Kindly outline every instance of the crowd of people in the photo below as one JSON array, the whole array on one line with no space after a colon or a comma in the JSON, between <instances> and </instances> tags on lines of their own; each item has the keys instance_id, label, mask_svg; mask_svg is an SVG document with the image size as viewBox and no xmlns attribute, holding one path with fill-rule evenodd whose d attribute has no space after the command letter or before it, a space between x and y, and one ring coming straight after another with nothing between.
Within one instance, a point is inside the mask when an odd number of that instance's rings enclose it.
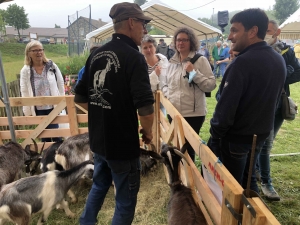
<instances>
[{"instance_id":1,"label":"crowd of people","mask_svg":"<svg viewBox=\"0 0 300 225\"><path fill-rule=\"evenodd\" d=\"M80 220L80 225L96 224L98 215L108 190L113 181L116 189L116 207L112 221L113 225L125 225L132 224L140 183L139 140L137 111L140 121L142 140L148 145L153 138L152 129L154 114L153 102L154 104L153 92L161 90L164 95L182 115L196 133L199 133L207 113L205 92L212 92L216 87L216 78L223 76L216 96L217 102L213 116L210 121L210 138L208 145L219 158L236 180L245 188L249 175L251 179L250 188L259 193L257 178L261 180L263 194L271 200L280 200L280 197L273 187L270 175L270 153L274 139L283 122L280 98L282 91L290 95L289 85L300 81L300 72L299 55L300 41L296 42L294 49L279 40L280 30L276 21L269 20L265 12L259 9L248 9L235 14L230 21L231 25L228 42L217 41L210 55L205 42L200 43L193 30L188 27L177 28L173 36L173 41L168 47L162 38L158 45L153 37L147 34L146 26L152 19L144 14L140 7L134 3L123 2L113 5L109 14L113 21L114 32L111 42L92 50L75 88L75 102L88 110L90 147L94 154L94 167L93 184ZM25 66L21 71L21 88L22 96L51 96L64 95L63 78L57 66L46 58L42 44L33 40L25 48ZM53 106L38 106L34 107L24 106L24 115L47 115L53 110ZM256 145L254 157L256 165L249 174L251 150L254 136L256 136ZM195 161L195 152L190 145L187 150L191 158ZM198 54L201 56L193 63L193 58ZM213 70L210 64L210 56L213 60ZM168 115L170 123L172 118Z\"/></svg>"}]
</instances>

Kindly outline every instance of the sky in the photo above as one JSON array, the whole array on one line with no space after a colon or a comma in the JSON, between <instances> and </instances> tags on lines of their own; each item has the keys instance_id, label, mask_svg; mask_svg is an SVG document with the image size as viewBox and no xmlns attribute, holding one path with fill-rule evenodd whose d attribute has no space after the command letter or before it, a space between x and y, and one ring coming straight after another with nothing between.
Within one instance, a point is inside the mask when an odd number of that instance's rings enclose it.
<instances>
[{"instance_id":1,"label":"sky","mask_svg":"<svg viewBox=\"0 0 300 225\"><path fill-rule=\"evenodd\" d=\"M75 21L77 10L79 15L80 16L89 17L89 5L91 5L91 13L92 19L101 19L106 22L110 22L111 20L109 14L110 9L114 4L127 1L123 0L52 0L13 0L15 1L0 4L0 9L6 9L11 4L16 4L24 7L25 11L28 15L30 27L47 27L54 28L55 23L65 29L68 25L68 18ZM275 3L275 0L161 0L161 1L177 10L195 18L203 17L210 18L213 13L217 14L218 11L229 10L227 11L242 10L248 8L256 8L267 9L272 8ZM133 0L126 0L132 3Z\"/></svg>"}]
</instances>

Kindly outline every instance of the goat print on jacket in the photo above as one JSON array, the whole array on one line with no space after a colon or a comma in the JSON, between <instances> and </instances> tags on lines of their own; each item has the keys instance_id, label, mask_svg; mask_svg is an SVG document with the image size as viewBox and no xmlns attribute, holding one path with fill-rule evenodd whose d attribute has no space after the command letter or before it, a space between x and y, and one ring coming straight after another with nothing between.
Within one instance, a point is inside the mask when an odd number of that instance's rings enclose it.
<instances>
[{"instance_id":1,"label":"goat print on jacket","mask_svg":"<svg viewBox=\"0 0 300 225\"><path fill-rule=\"evenodd\" d=\"M115 74L120 66L120 65L119 61L115 53L111 51L106 51L98 53L93 59L92 62L102 57L107 57L107 62L105 68L101 70L96 71L94 75L93 84L94 89L89 90L93 93L90 96L91 101L90 104L95 105L101 106L103 108L107 109L111 109L111 105L108 101L104 99L103 94L108 92L111 96L113 94L109 89L105 89L104 86L105 81L107 73L112 70L112 66L114 70L115 68Z\"/></svg>"}]
</instances>

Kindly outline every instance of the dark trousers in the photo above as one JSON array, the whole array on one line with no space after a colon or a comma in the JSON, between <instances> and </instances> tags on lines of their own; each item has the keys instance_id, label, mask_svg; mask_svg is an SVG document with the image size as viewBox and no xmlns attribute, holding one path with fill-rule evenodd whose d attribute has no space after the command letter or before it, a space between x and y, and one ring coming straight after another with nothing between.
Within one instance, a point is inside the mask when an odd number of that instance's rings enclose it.
<instances>
[{"instance_id":1,"label":"dark trousers","mask_svg":"<svg viewBox=\"0 0 300 225\"><path fill-rule=\"evenodd\" d=\"M41 110L37 110L35 107L35 111L37 116L46 115L50 114L50 112L54 109L52 108L53 109ZM60 138L41 138L41 141L44 142L57 142L63 140ZM50 124L45 128L48 129L57 129L59 127L58 124Z\"/></svg>"},{"instance_id":2,"label":"dark trousers","mask_svg":"<svg viewBox=\"0 0 300 225\"><path fill-rule=\"evenodd\" d=\"M200 130L204 122L205 118L205 116L199 116L195 117L184 117L184 118L196 133L199 134L200 132ZM188 143L187 139L185 139L188 144L188 145L187 149L188 153L193 161L195 161L195 152L191 145ZM172 122L172 118L168 115L168 119L170 123Z\"/></svg>"},{"instance_id":3,"label":"dark trousers","mask_svg":"<svg viewBox=\"0 0 300 225\"><path fill-rule=\"evenodd\" d=\"M250 189L258 193L259 192L256 180L255 169L255 163L262 148L264 141L256 144L256 146L252 170L249 175L249 173L252 144L234 143L222 138L220 144L221 152L220 150L221 156L221 160L224 165L232 175L241 185L246 190L248 176L252 176L251 177Z\"/></svg>"}]
</instances>

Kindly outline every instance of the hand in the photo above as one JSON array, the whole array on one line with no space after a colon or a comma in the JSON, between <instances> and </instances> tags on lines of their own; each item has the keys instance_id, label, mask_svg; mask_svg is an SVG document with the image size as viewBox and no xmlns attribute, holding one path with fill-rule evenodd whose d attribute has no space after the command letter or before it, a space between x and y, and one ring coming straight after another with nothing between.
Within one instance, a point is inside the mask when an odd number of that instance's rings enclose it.
<instances>
[{"instance_id":1,"label":"hand","mask_svg":"<svg viewBox=\"0 0 300 225\"><path fill-rule=\"evenodd\" d=\"M142 135L142 141L146 144L150 144L153 138L153 135L151 131L151 133L147 133L144 129L141 129L140 132Z\"/></svg>"},{"instance_id":2,"label":"hand","mask_svg":"<svg viewBox=\"0 0 300 225\"><path fill-rule=\"evenodd\" d=\"M217 65L220 64L220 61L217 61L216 63Z\"/></svg>"},{"instance_id":3,"label":"hand","mask_svg":"<svg viewBox=\"0 0 300 225\"><path fill-rule=\"evenodd\" d=\"M160 76L161 72L161 66L156 66L155 71L156 75L159 76Z\"/></svg>"},{"instance_id":4,"label":"hand","mask_svg":"<svg viewBox=\"0 0 300 225\"><path fill-rule=\"evenodd\" d=\"M191 62L187 62L184 68L187 72L190 72L194 70L193 64Z\"/></svg>"}]
</instances>

